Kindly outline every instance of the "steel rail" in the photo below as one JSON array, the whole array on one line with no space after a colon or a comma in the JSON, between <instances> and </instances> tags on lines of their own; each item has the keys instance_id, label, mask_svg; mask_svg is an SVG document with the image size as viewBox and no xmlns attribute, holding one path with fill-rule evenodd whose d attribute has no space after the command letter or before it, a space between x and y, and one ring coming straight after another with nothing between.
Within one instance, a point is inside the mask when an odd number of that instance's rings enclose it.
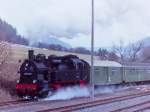
<instances>
[{"instance_id":1,"label":"steel rail","mask_svg":"<svg viewBox=\"0 0 150 112\"><path fill-rule=\"evenodd\" d=\"M131 99L133 99L137 97L141 97L143 96L150 95L150 92L141 92L139 93L138 93L127 95L120 96L106 99L96 100L91 101L87 102L74 104L61 107L52 108L39 111L37 112L68 112L72 111L79 110L87 108L90 108L95 106L107 104L117 102L126 100Z\"/></svg>"},{"instance_id":2,"label":"steel rail","mask_svg":"<svg viewBox=\"0 0 150 112\"><path fill-rule=\"evenodd\" d=\"M29 103L29 101L21 100L16 100L12 101L2 102L0 102L0 107L5 106L12 105L25 103Z\"/></svg>"},{"instance_id":3,"label":"steel rail","mask_svg":"<svg viewBox=\"0 0 150 112\"><path fill-rule=\"evenodd\" d=\"M150 101L144 101L146 102L139 103L134 105L128 106L118 109L111 111L109 112L130 112L128 111L136 112L141 112L147 109L150 109Z\"/></svg>"}]
</instances>

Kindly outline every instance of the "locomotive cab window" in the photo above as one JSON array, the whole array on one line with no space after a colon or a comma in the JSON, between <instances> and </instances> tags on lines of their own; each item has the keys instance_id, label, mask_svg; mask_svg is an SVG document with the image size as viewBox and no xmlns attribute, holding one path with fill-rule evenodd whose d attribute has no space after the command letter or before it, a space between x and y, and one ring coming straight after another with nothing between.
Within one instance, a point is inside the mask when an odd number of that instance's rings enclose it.
<instances>
[{"instance_id":1,"label":"locomotive cab window","mask_svg":"<svg viewBox=\"0 0 150 112\"><path fill-rule=\"evenodd\" d=\"M59 70L62 71L67 70L68 69L67 65L63 64L60 64L58 67Z\"/></svg>"},{"instance_id":2,"label":"locomotive cab window","mask_svg":"<svg viewBox=\"0 0 150 112\"><path fill-rule=\"evenodd\" d=\"M43 74L37 74L38 79L39 81L43 81L44 79L44 78Z\"/></svg>"},{"instance_id":3,"label":"locomotive cab window","mask_svg":"<svg viewBox=\"0 0 150 112\"><path fill-rule=\"evenodd\" d=\"M48 75L46 74L37 74L37 77L39 81L48 81Z\"/></svg>"}]
</instances>

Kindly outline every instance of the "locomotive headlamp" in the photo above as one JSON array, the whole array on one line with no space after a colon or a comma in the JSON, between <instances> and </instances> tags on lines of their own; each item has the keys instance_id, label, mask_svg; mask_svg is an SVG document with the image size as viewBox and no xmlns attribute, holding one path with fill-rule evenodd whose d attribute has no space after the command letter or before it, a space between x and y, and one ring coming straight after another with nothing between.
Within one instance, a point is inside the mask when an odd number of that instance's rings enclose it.
<instances>
[{"instance_id":1,"label":"locomotive headlamp","mask_svg":"<svg viewBox=\"0 0 150 112\"><path fill-rule=\"evenodd\" d=\"M17 80L17 83L21 82L19 81L21 80Z\"/></svg>"},{"instance_id":2,"label":"locomotive headlamp","mask_svg":"<svg viewBox=\"0 0 150 112\"><path fill-rule=\"evenodd\" d=\"M33 83L36 83L37 81L38 80L33 80Z\"/></svg>"}]
</instances>

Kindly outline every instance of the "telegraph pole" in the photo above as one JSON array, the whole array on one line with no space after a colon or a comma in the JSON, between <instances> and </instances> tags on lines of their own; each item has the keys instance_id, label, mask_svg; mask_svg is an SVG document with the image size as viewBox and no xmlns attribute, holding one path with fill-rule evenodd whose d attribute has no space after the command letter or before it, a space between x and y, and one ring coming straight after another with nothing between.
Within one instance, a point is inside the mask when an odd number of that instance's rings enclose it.
<instances>
[{"instance_id":1,"label":"telegraph pole","mask_svg":"<svg viewBox=\"0 0 150 112\"><path fill-rule=\"evenodd\" d=\"M94 98L94 81L93 83L94 75L94 0L91 0L92 4L91 2L91 71L90 75L91 87L91 97Z\"/></svg>"}]
</instances>

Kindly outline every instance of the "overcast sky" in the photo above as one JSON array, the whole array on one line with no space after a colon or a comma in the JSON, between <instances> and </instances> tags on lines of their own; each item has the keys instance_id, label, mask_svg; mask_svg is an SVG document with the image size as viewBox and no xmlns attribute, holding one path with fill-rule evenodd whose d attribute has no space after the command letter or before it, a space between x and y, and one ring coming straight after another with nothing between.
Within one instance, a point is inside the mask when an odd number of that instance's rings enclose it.
<instances>
[{"instance_id":1,"label":"overcast sky","mask_svg":"<svg viewBox=\"0 0 150 112\"><path fill-rule=\"evenodd\" d=\"M33 37L36 39L39 37L46 37L46 36L59 38L59 39L68 43L72 46L75 47L79 46L90 47L90 43L91 7L91 0L0 0L0 18L1 18L11 24L17 29L18 33L25 36L29 38ZM113 42L117 44L120 40L124 40L126 44L127 43L139 40L148 36L150 36L150 0L95 0L95 47L110 47Z\"/></svg>"}]
</instances>

